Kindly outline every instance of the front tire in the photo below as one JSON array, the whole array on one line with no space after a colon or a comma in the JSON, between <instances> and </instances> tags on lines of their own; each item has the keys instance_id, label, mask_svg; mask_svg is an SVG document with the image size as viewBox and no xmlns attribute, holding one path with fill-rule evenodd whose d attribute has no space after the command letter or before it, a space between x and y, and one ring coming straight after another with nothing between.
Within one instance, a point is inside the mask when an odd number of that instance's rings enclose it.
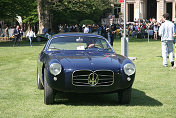
<instances>
[{"instance_id":1,"label":"front tire","mask_svg":"<svg viewBox=\"0 0 176 118\"><path fill-rule=\"evenodd\" d=\"M129 104L131 100L131 97L132 87L129 87L129 88L122 90L118 92L118 100L120 104Z\"/></svg>"},{"instance_id":2,"label":"front tire","mask_svg":"<svg viewBox=\"0 0 176 118\"><path fill-rule=\"evenodd\" d=\"M54 91L48 84L46 80L47 77L46 73L46 69L44 69L44 103L47 105L55 103L54 102Z\"/></svg>"}]
</instances>

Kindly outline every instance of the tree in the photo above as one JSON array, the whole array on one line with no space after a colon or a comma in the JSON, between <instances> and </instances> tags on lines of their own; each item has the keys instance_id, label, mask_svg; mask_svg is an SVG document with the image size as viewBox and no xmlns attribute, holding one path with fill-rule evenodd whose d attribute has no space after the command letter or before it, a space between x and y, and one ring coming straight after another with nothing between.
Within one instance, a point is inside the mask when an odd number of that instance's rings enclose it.
<instances>
[{"instance_id":1,"label":"tree","mask_svg":"<svg viewBox=\"0 0 176 118\"><path fill-rule=\"evenodd\" d=\"M49 22L49 0L37 0L37 5L38 3L37 9L38 13L39 25L39 32L41 35L42 31L42 30L44 27L48 29L49 27L50 29Z\"/></svg>"},{"instance_id":2,"label":"tree","mask_svg":"<svg viewBox=\"0 0 176 118\"><path fill-rule=\"evenodd\" d=\"M86 19L90 19L96 22L98 22L101 18L104 12L105 11L110 8L110 1L108 0L59 0L58 2L54 1L52 4L51 10L56 13L61 14L65 14L69 16L72 16L71 19L75 18L76 19L79 21Z\"/></svg>"},{"instance_id":3,"label":"tree","mask_svg":"<svg viewBox=\"0 0 176 118\"><path fill-rule=\"evenodd\" d=\"M110 2L109 0L51 0L50 3L50 12L53 13L54 21L52 21L56 24L53 26L57 26L59 24L76 24L80 23L80 21L87 19L89 19L95 21L96 23L100 23L102 17L104 16L105 12L109 12L109 9L111 9Z\"/></svg>"},{"instance_id":4,"label":"tree","mask_svg":"<svg viewBox=\"0 0 176 118\"><path fill-rule=\"evenodd\" d=\"M28 23L33 25L34 24L37 22L38 22L37 12L36 8L37 8L36 0L0 0L0 20L9 21L13 22L14 20L17 16L21 16L23 20L24 24L25 23L29 22Z\"/></svg>"},{"instance_id":5,"label":"tree","mask_svg":"<svg viewBox=\"0 0 176 118\"><path fill-rule=\"evenodd\" d=\"M110 9L110 0L0 0L0 20L9 20L9 19L13 22L17 15L22 17L23 21L23 23L25 23L29 25L35 25L39 20L39 33L42 33L42 29L45 27L48 29L56 26L61 23L62 24L66 23L69 24L76 24L80 23L80 21L87 19L89 19L95 21L96 23L100 22L100 20L103 16L105 11L106 12L110 12L107 10Z\"/></svg>"}]
</instances>

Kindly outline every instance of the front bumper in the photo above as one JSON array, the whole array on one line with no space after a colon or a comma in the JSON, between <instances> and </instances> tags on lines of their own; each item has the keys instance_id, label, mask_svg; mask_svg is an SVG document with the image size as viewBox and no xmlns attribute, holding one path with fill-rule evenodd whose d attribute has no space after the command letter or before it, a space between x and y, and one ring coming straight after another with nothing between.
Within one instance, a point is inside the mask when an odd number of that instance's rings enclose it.
<instances>
[{"instance_id":1,"label":"front bumper","mask_svg":"<svg viewBox=\"0 0 176 118\"><path fill-rule=\"evenodd\" d=\"M120 72L121 71L114 72L114 79L113 84L112 84L108 86L99 86L95 85L95 86L90 85L86 86L77 86L73 85L72 76L73 72L61 72L61 74L56 76L53 75L48 71L46 74L47 77L46 78L49 86L55 90L62 92L82 93L109 93L123 89L127 88L131 86L133 86L132 85L134 81L135 74L129 77L132 79L130 81L127 79L128 77Z\"/></svg>"}]
</instances>

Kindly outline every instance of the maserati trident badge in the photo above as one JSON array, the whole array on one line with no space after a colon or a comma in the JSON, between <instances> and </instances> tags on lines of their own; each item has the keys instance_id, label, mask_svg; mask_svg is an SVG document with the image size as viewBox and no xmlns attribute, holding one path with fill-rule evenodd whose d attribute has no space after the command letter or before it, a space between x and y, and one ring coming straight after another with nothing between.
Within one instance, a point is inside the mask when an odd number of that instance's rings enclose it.
<instances>
[{"instance_id":1,"label":"maserati trident badge","mask_svg":"<svg viewBox=\"0 0 176 118\"><path fill-rule=\"evenodd\" d=\"M98 74L94 73L91 73L88 77L88 82L91 86L95 86L98 82L99 79Z\"/></svg>"}]
</instances>

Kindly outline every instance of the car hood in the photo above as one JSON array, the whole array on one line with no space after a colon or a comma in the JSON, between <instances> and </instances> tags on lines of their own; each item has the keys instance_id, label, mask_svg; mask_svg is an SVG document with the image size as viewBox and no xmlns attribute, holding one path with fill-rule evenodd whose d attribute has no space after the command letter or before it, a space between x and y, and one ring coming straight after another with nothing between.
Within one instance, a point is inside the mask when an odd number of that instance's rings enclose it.
<instances>
[{"instance_id":1,"label":"car hood","mask_svg":"<svg viewBox=\"0 0 176 118\"><path fill-rule=\"evenodd\" d=\"M79 51L77 52L63 52L57 53L54 55L57 60L58 58L58 60L61 64L64 69L81 70L110 70L119 69L121 68L121 64L118 57L120 56L112 53L96 52L91 52Z\"/></svg>"}]
</instances>

